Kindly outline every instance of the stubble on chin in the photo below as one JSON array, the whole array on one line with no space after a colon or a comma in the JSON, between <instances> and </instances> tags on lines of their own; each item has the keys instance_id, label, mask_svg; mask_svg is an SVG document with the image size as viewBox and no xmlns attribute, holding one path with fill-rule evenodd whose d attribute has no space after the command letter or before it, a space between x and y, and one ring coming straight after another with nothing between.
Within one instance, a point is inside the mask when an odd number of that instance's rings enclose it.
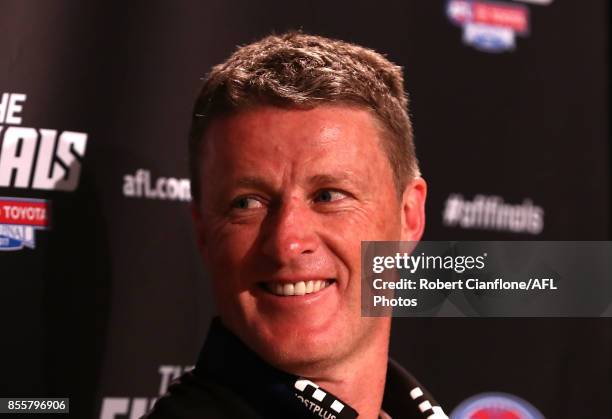
<instances>
[{"instance_id":1,"label":"stubble on chin","mask_svg":"<svg viewBox=\"0 0 612 419\"><path fill-rule=\"evenodd\" d=\"M260 341L253 349L269 364L283 371L303 377L312 378L321 378L334 375L337 370L345 365L355 365L360 364L360 358L367 359L373 356L386 355L388 351L390 328L390 318L364 318L360 317L361 329L359 333L351 332L332 340L319 341L301 336L298 331L286 335L283 343Z\"/></svg>"}]
</instances>

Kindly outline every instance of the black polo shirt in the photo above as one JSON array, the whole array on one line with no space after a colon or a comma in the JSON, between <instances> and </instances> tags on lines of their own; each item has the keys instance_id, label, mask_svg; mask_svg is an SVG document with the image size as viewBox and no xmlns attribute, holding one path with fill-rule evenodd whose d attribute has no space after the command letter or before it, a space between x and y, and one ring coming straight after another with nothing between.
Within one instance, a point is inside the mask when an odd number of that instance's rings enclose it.
<instances>
[{"instance_id":1,"label":"black polo shirt","mask_svg":"<svg viewBox=\"0 0 612 419\"><path fill-rule=\"evenodd\" d=\"M143 418L150 419L256 419L280 418L311 419L315 418L332 419L353 419L359 414L350 406L313 382L279 370L269 365L247 347L215 318L213 322L195 368L181 376L169 386L168 393L159 399L150 413ZM396 419L443 419L447 418L432 397L411 375L394 361L389 360L381 416Z\"/></svg>"}]
</instances>

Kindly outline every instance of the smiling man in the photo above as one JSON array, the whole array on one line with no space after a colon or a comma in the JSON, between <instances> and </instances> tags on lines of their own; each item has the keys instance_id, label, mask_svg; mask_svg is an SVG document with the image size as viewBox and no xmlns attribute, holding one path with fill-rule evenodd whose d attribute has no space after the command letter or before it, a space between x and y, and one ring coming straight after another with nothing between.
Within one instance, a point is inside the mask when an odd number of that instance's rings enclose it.
<instances>
[{"instance_id":1,"label":"smiling man","mask_svg":"<svg viewBox=\"0 0 612 419\"><path fill-rule=\"evenodd\" d=\"M350 43L297 33L268 37L237 50L226 62L213 68L205 81L194 110L190 147L194 218L202 257L211 277L218 312L194 370L180 378L158 402L148 418L366 418L446 418L429 394L403 369L388 358L390 318L360 317L361 241L418 241L423 233L426 184L419 175L401 69L376 52Z\"/></svg>"}]
</instances>

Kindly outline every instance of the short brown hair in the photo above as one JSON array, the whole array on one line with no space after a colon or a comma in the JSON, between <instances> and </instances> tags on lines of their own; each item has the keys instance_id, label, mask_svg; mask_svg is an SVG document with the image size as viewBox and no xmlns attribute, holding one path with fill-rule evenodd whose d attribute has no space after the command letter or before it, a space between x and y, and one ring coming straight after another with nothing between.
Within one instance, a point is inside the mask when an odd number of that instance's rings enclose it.
<instances>
[{"instance_id":1,"label":"short brown hair","mask_svg":"<svg viewBox=\"0 0 612 419\"><path fill-rule=\"evenodd\" d=\"M355 105L370 110L382 124L385 133L383 145L393 170L395 183L400 194L408 181L418 174L418 163L415 155L412 126L408 113L408 98L404 90L402 69L373 50L342 41L296 32L290 32L280 35L271 35L251 44L238 48L224 63L214 66L205 79L194 107L190 138L190 172L193 198L199 202L200 184L201 144L206 128L215 117L228 114L259 105L309 109L324 104L340 104Z\"/></svg>"}]
</instances>

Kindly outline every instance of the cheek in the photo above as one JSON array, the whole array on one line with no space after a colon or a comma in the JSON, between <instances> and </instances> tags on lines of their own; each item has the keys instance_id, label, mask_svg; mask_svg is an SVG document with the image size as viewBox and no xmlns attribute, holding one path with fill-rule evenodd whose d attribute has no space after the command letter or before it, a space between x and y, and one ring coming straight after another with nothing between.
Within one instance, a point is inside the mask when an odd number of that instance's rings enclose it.
<instances>
[{"instance_id":1,"label":"cheek","mask_svg":"<svg viewBox=\"0 0 612 419\"><path fill-rule=\"evenodd\" d=\"M244 235L235 233L219 235L217 240L211 244L209 264L210 272L213 282L213 289L217 307L224 318L233 324L236 320L236 316L241 317L247 303L245 303L245 297L249 294L244 292L247 286L245 278L250 278L251 269L248 256L251 245L246 239Z\"/></svg>"},{"instance_id":2,"label":"cheek","mask_svg":"<svg viewBox=\"0 0 612 419\"><path fill-rule=\"evenodd\" d=\"M400 239L401 235L401 213L400 208L395 199L390 201L388 205L384 206L372 216L372 220L373 230L372 235L376 237L374 240L396 241Z\"/></svg>"},{"instance_id":3,"label":"cheek","mask_svg":"<svg viewBox=\"0 0 612 419\"><path fill-rule=\"evenodd\" d=\"M209 236L207 252L208 254L207 261L210 266L211 273L216 277L230 279L235 281L240 277L243 270L248 269L248 256L256 239L258 228L251 225L227 225L212 231Z\"/></svg>"},{"instance_id":4,"label":"cheek","mask_svg":"<svg viewBox=\"0 0 612 419\"><path fill-rule=\"evenodd\" d=\"M386 241L398 240L400 236L401 226L401 220L400 211L397 205L392 202L388 206L380 205L375 207L362 209L353 213L341 216L329 223L326 227L339 237L346 243L356 243L358 247L361 241Z\"/></svg>"},{"instance_id":5,"label":"cheek","mask_svg":"<svg viewBox=\"0 0 612 419\"><path fill-rule=\"evenodd\" d=\"M339 261L343 268L350 277L361 274L361 241L395 241L400 239L401 221L399 209L389 208L381 208L376 211L365 211L339 217L324 224L325 240L327 246Z\"/></svg>"},{"instance_id":6,"label":"cheek","mask_svg":"<svg viewBox=\"0 0 612 419\"><path fill-rule=\"evenodd\" d=\"M389 228L385 224L380 222L366 212L358 214L346 214L340 217L334 219L324 224L324 240L326 246L335 257L341 266L342 271L350 277L360 274L361 258L361 242L368 240L385 240L387 236L381 236L380 228Z\"/></svg>"}]
</instances>

